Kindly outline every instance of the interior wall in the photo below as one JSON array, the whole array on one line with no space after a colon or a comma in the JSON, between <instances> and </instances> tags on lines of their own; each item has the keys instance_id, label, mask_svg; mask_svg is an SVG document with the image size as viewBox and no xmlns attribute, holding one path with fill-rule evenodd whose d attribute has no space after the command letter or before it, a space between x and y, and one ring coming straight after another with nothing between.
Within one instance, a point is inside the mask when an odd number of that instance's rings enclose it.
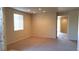
<instances>
[{"instance_id":1,"label":"interior wall","mask_svg":"<svg viewBox=\"0 0 79 59\"><path fill-rule=\"evenodd\" d=\"M56 21L56 10L53 11L52 9L52 12L47 13L49 12L45 13L41 13L33 15L32 24L32 36L41 37L54 38L56 38L56 24L57 26Z\"/></svg>"},{"instance_id":2,"label":"interior wall","mask_svg":"<svg viewBox=\"0 0 79 59\"><path fill-rule=\"evenodd\" d=\"M64 13L58 15L64 16L68 16L68 30L67 28L68 32L67 35L69 40L78 40L78 10L74 10Z\"/></svg>"},{"instance_id":3,"label":"interior wall","mask_svg":"<svg viewBox=\"0 0 79 59\"><path fill-rule=\"evenodd\" d=\"M4 8L4 10L5 14L4 12L6 19L5 17L6 25L6 33L7 37L6 35L7 41L7 43L10 44L19 40L25 39L31 36L31 14L26 13L19 11L16 10L11 8ZM18 31L14 31L14 27L13 14L15 13L22 14L24 17L24 30Z\"/></svg>"},{"instance_id":4,"label":"interior wall","mask_svg":"<svg viewBox=\"0 0 79 59\"><path fill-rule=\"evenodd\" d=\"M62 16L60 22L60 27L61 27L60 31L63 33L67 33L68 22L68 18L66 16Z\"/></svg>"},{"instance_id":5,"label":"interior wall","mask_svg":"<svg viewBox=\"0 0 79 59\"><path fill-rule=\"evenodd\" d=\"M78 40L78 16L76 12L71 12L73 13L69 13L68 18L68 23L69 21L68 26L68 36L70 40Z\"/></svg>"}]
</instances>

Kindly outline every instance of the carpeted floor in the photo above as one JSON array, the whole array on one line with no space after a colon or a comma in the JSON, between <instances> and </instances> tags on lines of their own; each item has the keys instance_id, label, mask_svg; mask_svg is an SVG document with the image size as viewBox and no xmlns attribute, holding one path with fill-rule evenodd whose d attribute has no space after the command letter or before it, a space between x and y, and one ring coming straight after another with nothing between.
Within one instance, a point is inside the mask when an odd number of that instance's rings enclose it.
<instances>
[{"instance_id":1,"label":"carpeted floor","mask_svg":"<svg viewBox=\"0 0 79 59\"><path fill-rule=\"evenodd\" d=\"M37 38L33 37L31 38L22 40L12 44L8 45L8 50L10 51L14 51L12 50L17 51L76 51L77 49L77 42L65 40L51 39L46 38L48 39L44 38L46 39L43 38Z\"/></svg>"}]
</instances>

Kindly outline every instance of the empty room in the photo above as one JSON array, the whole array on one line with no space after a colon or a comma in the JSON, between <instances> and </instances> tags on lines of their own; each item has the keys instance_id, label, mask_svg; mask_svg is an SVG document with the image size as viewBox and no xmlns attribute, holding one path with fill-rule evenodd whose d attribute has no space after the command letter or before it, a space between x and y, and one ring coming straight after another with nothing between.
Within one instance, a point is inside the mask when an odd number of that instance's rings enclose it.
<instances>
[{"instance_id":1,"label":"empty room","mask_svg":"<svg viewBox=\"0 0 79 59\"><path fill-rule=\"evenodd\" d=\"M0 43L3 43L1 44L0 44L1 46L0 45L1 50L8 51L77 51L79 49L78 46L78 29L79 25L78 25L79 8L75 7L3 7L2 10L0 10L2 13L0 15L0 23L3 25L3 31L0 30L0 35L3 35L0 38ZM3 19L3 24L1 23L1 19L2 21ZM2 28L1 25L0 28ZM2 19L1 18L2 16Z\"/></svg>"}]
</instances>

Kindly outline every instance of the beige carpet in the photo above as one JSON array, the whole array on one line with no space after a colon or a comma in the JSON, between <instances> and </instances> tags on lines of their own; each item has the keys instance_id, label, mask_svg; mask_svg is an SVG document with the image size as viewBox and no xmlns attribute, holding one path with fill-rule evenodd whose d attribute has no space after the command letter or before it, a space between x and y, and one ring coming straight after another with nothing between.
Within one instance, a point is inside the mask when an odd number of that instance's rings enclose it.
<instances>
[{"instance_id":1,"label":"beige carpet","mask_svg":"<svg viewBox=\"0 0 79 59\"><path fill-rule=\"evenodd\" d=\"M48 39L44 38L46 39L42 38L37 38L33 37L29 39L25 39L12 44L8 45L8 50L12 51L10 50L21 51L76 51L77 49L77 43L75 42L70 41L66 40L50 39Z\"/></svg>"}]
</instances>

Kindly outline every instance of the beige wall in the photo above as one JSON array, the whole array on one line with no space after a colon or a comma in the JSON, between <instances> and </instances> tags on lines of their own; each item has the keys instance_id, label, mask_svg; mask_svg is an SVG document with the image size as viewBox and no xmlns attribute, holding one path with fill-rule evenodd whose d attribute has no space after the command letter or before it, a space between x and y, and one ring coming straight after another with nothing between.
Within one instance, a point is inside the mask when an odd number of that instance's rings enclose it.
<instances>
[{"instance_id":1,"label":"beige wall","mask_svg":"<svg viewBox=\"0 0 79 59\"><path fill-rule=\"evenodd\" d=\"M56 11L54 10L55 11L51 10L54 12L45 13L37 14L33 15L32 24L32 36L46 37L51 38L56 38Z\"/></svg>"},{"instance_id":2,"label":"beige wall","mask_svg":"<svg viewBox=\"0 0 79 59\"><path fill-rule=\"evenodd\" d=\"M60 22L61 25L59 26L61 27L60 31L63 33L67 33L68 22L68 18L66 16L62 16Z\"/></svg>"},{"instance_id":3,"label":"beige wall","mask_svg":"<svg viewBox=\"0 0 79 59\"><path fill-rule=\"evenodd\" d=\"M7 41L8 45L9 44L22 39L25 39L31 36L31 14L29 14L22 12L16 10L11 8L4 8L5 15L6 19L5 17L6 23L6 33L7 37L6 35ZM13 28L14 30L13 19L13 14L16 13L24 15L24 30L20 31L14 31Z\"/></svg>"}]
</instances>

